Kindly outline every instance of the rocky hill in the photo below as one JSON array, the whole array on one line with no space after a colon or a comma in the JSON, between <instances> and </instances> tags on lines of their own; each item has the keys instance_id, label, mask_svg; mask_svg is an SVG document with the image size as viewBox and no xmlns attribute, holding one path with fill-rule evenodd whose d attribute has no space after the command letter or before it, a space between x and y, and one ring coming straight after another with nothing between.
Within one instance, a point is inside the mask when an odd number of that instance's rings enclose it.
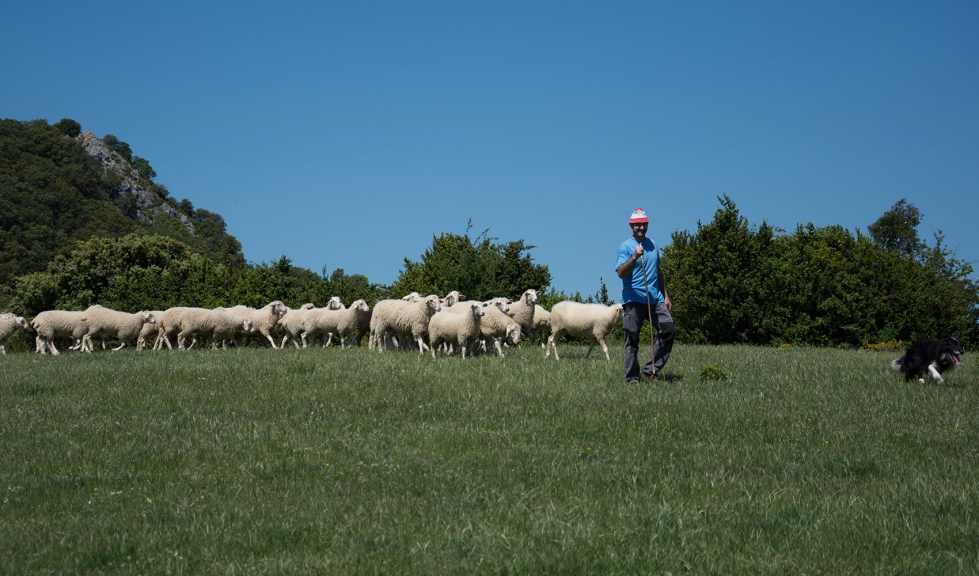
<instances>
[{"instance_id":1,"label":"rocky hill","mask_svg":"<svg viewBox=\"0 0 979 576\"><path fill-rule=\"evenodd\" d=\"M132 155L128 145L109 135L100 139L90 132L83 132L76 121L65 119L53 125L44 120L23 121L4 119L0 121L0 289L9 286L15 277L43 270L57 255L69 253L79 242L98 236L118 238L131 233L156 234L181 240L192 251L202 254L218 263L245 265L240 243L226 232L226 225L221 215L202 209L195 209L191 200L175 201L165 187L152 181L155 174L146 160Z\"/></svg>"}]
</instances>

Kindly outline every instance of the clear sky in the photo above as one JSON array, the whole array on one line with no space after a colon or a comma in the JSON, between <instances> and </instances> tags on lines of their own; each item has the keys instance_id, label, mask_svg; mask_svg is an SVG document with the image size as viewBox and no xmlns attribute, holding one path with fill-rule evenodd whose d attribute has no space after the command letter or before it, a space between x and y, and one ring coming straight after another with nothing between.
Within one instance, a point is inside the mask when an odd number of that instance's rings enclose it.
<instances>
[{"instance_id":1,"label":"clear sky","mask_svg":"<svg viewBox=\"0 0 979 576\"><path fill-rule=\"evenodd\" d=\"M930 244L939 228L960 259L979 259L979 1L578 2L459 2L47 1L7 3L0 19L0 117L22 120L72 118L99 137L112 133L149 161L173 197L223 215L250 262L271 262L283 254L312 271L342 269L387 285L396 279L406 257L416 261L439 232L479 234L536 245L531 257L550 268L555 289L594 295L602 277L615 297L620 289L613 270L617 245L629 235L628 216L639 205L651 215L650 237L665 246L672 232L711 222L720 195L728 195L754 226L765 220L790 232L804 222L863 230L903 197L925 214L919 233Z\"/></svg>"}]
</instances>

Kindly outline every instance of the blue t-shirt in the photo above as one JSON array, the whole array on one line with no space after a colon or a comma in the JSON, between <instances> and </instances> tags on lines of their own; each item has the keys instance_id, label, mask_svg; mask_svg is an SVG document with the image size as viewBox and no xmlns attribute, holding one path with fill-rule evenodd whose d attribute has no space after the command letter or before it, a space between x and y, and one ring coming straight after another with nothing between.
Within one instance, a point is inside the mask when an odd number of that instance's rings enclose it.
<instances>
[{"instance_id":1,"label":"blue t-shirt","mask_svg":"<svg viewBox=\"0 0 979 576\"><path fill-rule=\"evenodd\" d=\"M632 274L623 278L622 303L635 302L646 303L646 283L643 278L642 271L642 265L644 259L646 270L646 278L649 288L649 304L655 305L665 301L658 282L660 253L658 248L650 238L646 237L643 242L644 255L642 259L637 259ZM616 270L633 256L638 243L632 236L620 244L618 251L616 265Z\"/></svg>"}]
</instances>

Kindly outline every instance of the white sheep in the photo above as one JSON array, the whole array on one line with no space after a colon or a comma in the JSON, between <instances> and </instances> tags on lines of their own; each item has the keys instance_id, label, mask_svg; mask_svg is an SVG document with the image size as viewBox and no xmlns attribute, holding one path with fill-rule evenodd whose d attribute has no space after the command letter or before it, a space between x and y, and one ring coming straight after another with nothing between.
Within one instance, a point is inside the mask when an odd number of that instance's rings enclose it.
<instances>
[{"instance_id":1,"label":"white sheep","mask_svg":"<svg viewBox=\"0 0 979 576\"><path fill-rule=\"evenodd\" d=\"M334 296L330 298L325 306L321 308L311 308L303 315L303 319L299 324L299 330L298 335L302 342L302 348L311 347L315 345L315 338L318 334L314 334L312 340L308 341L305 329L303 323L310 310L345 310L346 308L343 304L339 296ZM320 336L323 347L328 346L332 338L332 333L325 333Z\"/></svg>"},{"instance_id":2,"label":"white sheep","mask_svg":"<svg viewBox=\"0 0 979 576\"><path fill-rule=\"evenodd\" d=\"M518 345L520 338L521 330L519 325L506 314L499 309L500 304L505 306L505 302L484 308L484 315L481 321L482 349L487 350L487 342L491 342L496 349L500 357L503 357L501 342L509 340L513 345Z\"/></svg>"},{"instance_id":3,"label":"white sheep","mask_svg":"<svg viewBox=\"0 0 979 576\"><path fill-rule=\"evenodd\" d=\"M534 343L538 335L544 335L541 340L541 346L546 348L546 334L550 332L551 324L551 313L538 304L535 307L534 319L532 324L530 336L530 343Z\"/></svg>"},{"instance_id":4,"label":"white sheep","mask_svg":"<svg viewBox=\"0 0 979 576\"><path fill-rule=\"evenodd\" d=\"M120 341L120 345L112 351L119 351L126 346L128 341L138 339L143 326L146 322L152 324L156 322L154 316L146 310L136 313L128 313L115 310L98 305L94 305L85 310L83 317L89 327L85 337L91 349L93 336L103 339L103 348L105 336L117 337Z\"/></svg>"},{"instance_id":5,"label":"white sheep","mask_svg":"<svg viewBox=\"0 0 979 576\"><path fill-rule=\"evenodd\" d=\"M276 326L276 335L281 336L280 349L284 348L287 341L291 340L296 348L300 348L299 341L300 335L303 331L303 320L307 311L315 308L314 303L307 303L296 309L288 309Z\"/></svg>"},{"instance_id":6,"label":"white sheep","mask_svg":"<svg viewBox=\"0 0 979 576\"><path fill-rule=\"evenodd\" d=\"M179 348L183 348L183 342L179 340L178 335L181 328L181 318L184 313L199 314L205 310L204 308L186 307L172 307L155 316L158 327L158 336L153 348L155 350L160 350L165 343L169 350L173 350L172 340L176 339Z\"/></svg>"},{"instance_id":7,"label":"white sheep","mask_svg":"<svg viewBox=\"0 0 979 576\"><path fill-rule=\"evenodd\" d=\"M521 328L522 334L527 335L531 333L538 295L536 289L527 289L519 299L511 304L507 313Z\"/></svg>"},{"instance_id":8,"label":"white sheep","mask_svg":"<svg viewBox=\"0 0 979 576\"><path fill-rule=\"evenodd\" d=\"M399 342L409 335L417 344L421 353L428 349L424 342L428 332L428 325L432 315L441 310L441 306L438 296L430 295L417 302L408 302L400 300L381 300L374 306L371 321L371 347L382 351L386 348L392 348L391 336L399 335Z\"/></svg>"},{"instance_id":9,"label":"white sheep","mask_svg":"<svg viewBox=\"0 0 979 576\"><path fill-rule=\"evenodd\" d=\"M273 337L271 333L281 318L286 312L286 307L281 301L273 301L264 307L256 310L242 305L233 307L227 310L246 316L251 319L254 329L269 341L273 349L277 348Z\"/></svg>"},{"instance_id":10,"label":"white sheep","mask_svg":"<svg viewBox=\"0 0 979 576\"><path fill-rule=\"evenodd\" d=\"M510 300L505 298L499 297L501 298L495 298L481 302L474 300L468 300L459 302L448 308L448 311L454 313L464 313L468 312L470 304L479 304L484 308L491 306L495 306L501 311L505 313L509 310Z\"/></svg>"},{"instance_id":11,"label":"white sheep","mask_svg":"<svg viewBox=\"0 0 979 576\"><path fill-rule=\"evenodd\" d=\"M444 342L449 345L448 354L452 354L453 350L452 345L457 343L461 349L462 358L465 358L466 350L469 344L474 342L481 336L481 321L484 314L484 304L480 302L473 302L466 305L467 311L463 313L451 313L447 311L440 312L433 315L428 327L429 339L433 358L435 358L438 345Z\"/></svg>"},{"instance_id":12,"label":"white sheep","mask_svg":"<svg viewBox=\"0 0 979 576\"><path fill-rule=\"evenodd\" d=\"M622 318L622 304L616 304L609 306L597 303L581 303L570 301L563 301L554 305L551 311L551 325L552 333L547 342L545 358L549 356L551 350L554 351L555 359L559 360L556 344L557 340L565 334L581 337L588 336L592 339L585 357L589 356L596 342L600 344L608 361L610 358L604 338Z\"/></svg>"},{"instance_id":13,"label":"white sheep","mask_svg":"<svg viewBox=\"0 0 979 576\"><path fill-rule=\"evenodd\" d=\"M4 345L6 341L14 332L17 328L28 329L29 325L24 318L10 313L0 315L0 353L6 354Z\"/></svg>"},{"instance_id":14,"label":"white sheep","mask_svg":"<svg viewBox=\"0 0 979 576\"><path fill-rule=\"evenodd\" d=\"M324 348L330 345L334 333L339 336L341 349L345 347L344 342L344 336L348 333L352 336L356 334L359 326L359 319L362 314L367 312L369 308L364 300L360 299L352 303L350 308L335 309L325 308L310 310L306 313L303 323L304 331L302 337L305 342L308 336L310 342L314 342L317 335L321 335Z\"/></svg>"},{"instance_id":15,"label":"white sheep","mask_svg":"<svg viewBox=\"0 0 979 576\"><path fill-rule=\"evenodd\" d=\"M212 349L216 349L218 340L222 341L222 348L226 348L226 342L230 341L236 346L240 346L236 335L243 332L247 334L255 332L253 321L246 316L232 309L217 308L212 310L204 309L194 309L186 311L179 317L180 330L178 334L178 343L182 349L187 338L200 336L210 339Z\"/></svg>"},{"instance_id":16,"label":"white sheep","mask_svg":"<svg viewBox=\"0 0 979 576\"><path fill-rule=\"evenodd\" d=\"M138 350L143 350L146 344L146 340L155 335L159 340L159 335L162 324L160 318L167 312L162 310L153 310L149 312L153 315L156 322L143 324L139 335L137 339L136 348Z\"/></svg>"},{"instance_id":17,"label":"white sheep","mask_svg":"<svg viewBox=\"0 0 979 576\"><path fill-rule=\"evenodd\" d=\"M37 333L36 342L36 351L42 354L49 350L52 355L60 354L55 345L56 340L62 338L71 340L74 348L78 348L85 352L92 352L87 348L85 337L88 331L88 326L83 317L84 313L80 311L51 310L41 312L32 320L31 325Z\"/></svg>"},{"instance_id":18,"label":"white sheep","mask_svg":"<svg viewBox=\"0 0 979 576\"><path fill-rule=\"evenodd\" d=\"M450 308L460 302L465 300L465 296L458 291L454 290L448 293L444 298L440 299L440 303L443 308Z\"/></svg>"}]
</instances>

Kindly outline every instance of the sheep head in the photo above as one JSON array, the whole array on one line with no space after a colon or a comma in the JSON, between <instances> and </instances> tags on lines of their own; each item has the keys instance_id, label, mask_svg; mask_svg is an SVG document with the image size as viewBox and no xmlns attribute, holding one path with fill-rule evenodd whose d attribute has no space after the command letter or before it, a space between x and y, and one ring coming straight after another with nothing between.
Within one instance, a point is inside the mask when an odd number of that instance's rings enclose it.
<instances>
[{"instance_id":1,"label":"sheep head","mask_svg":"<svg viewBox=\"0 0 979 576\"><path fill-rule=\"evenodd\" d=\"M521 334L520 326L515 323L510 323L507 327L507 337L514 346L519 345Z\"/></svg>"},{"instance_id":2,"label":"sheep head","mask_svg":"<svg viewBox=\"0 0 979 576\"><path fill-rule=\"evenodd\" d=\"M143 323L155 324L156 320L153 314L147 311L142 311L140 314Z\"/></svg>"},{"instance_id":3,"label":"sheep head","mask_svg":"<svg viewBox=\"0 0 979 576\"><path fill-rule=\"evenodd\" d=\"M280 319L284 316L288 309L281 301L272 301L268 306L271 310L274 316Z\"/></svg>"},{"instance_id":4,"label":"sheep head","mask_svg":"<svg viewBox=\"0 0 979 576\"><path fill-rule=\"evenodd\" d=\"M326 308L332 310L338 310L343 309L342 301L339 296L332 296L327 303Z\"/></svg>"},{"instance_id":5,"label":"sheep head","mask_svg":"<svg viewBox=\"0 0 979 576\"><path fill-rule=\"evenodd\" d=\"M524 292L522 299L528 304L532 306L537 303L538 299L538 292L534 289L529 289Z\"/></svg>"},{"instance_id":6,"label":"sheep head","mask_svg":"<svg viewBox=\"0 0 979 576\"><path fill-rule=\"evenodd\" d=\"M436 295L429 295L423 299L427 306L430 316L436 312L441 311L441 305L439 297Z\"/></svg>"},{"instance_id":7,"label":"sheep head","mask_svg":"<svg viewBox=\"0 0 979 576\"><path fill-rule=\"evenodd\" d=\"M442 305L450 307L466 299L465 295L463 295L458 291L454 290L449 292L442 301Z\"/></svg>"},{"instance_id":8,"label":"sheep head","mask_svg":"<svg viewBox=\"0 0 979 576\"><path fill-rule=\"evenodd\" d=\"M351 308L360 310L362 312L366 312L370 309L363 299L359 299L351 304Z\"/></svg>"},{"instance_id":9,"label":"sheep head","mask_svg":"<svg viewBox=\"0 0 979 576\"><path fill-rule=\"evenodd\" d=\"M510 305L512 303L508 298L498 297L493 299L486 301L486 304L491 305L495 305L501 312L506 313L509 311Z\"/></svg>"}]
</instances>

